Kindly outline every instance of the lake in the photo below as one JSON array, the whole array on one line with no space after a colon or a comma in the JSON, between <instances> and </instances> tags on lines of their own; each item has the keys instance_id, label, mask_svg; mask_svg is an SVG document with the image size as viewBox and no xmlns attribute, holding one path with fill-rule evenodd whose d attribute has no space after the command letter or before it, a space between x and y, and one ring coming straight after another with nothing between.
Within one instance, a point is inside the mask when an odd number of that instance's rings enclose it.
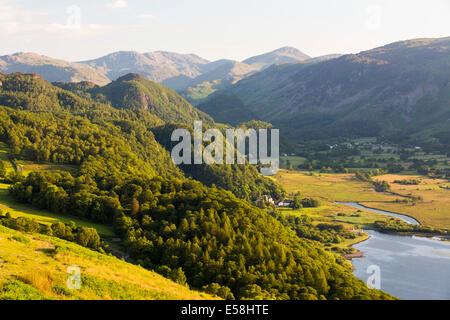
<instances>
[{"instance_id":1,"label":"lake","mask_svg":"<svg viewBox=\"0 0 450 320\"><path fill-rule=\"evenodd\" d=\"M386 234L371 230L364 230L370 235L369 239L352 247L364 253L364 257L353 259L354 275L358 278L366 282L374 273L379 271L380 289L396 297L407 300L450 300L450 243L422 237L410 236L403 236ZM353 202L338 202L341 204L367 211L379 213L395 217L414 225L419 225L418 221L411 217L381 210L369 208Z\"/></svg>"},{"instance_id":2,"label":"lake","mask_svg":"<svg viewBox=\"0 0 450 320\"><path fill-rule=\"evenodd\" d=\"M379 267L381 289L399 298L411 300L425 299L446 300L450 299L450 243L426 238L383 234L375 231L367 231L371 238L353 247L363 252L365 257L352 260L355 276L363 281L367 281L373 271L367 273L368 267L374 265Z\"/></svg>"}]
</instances>

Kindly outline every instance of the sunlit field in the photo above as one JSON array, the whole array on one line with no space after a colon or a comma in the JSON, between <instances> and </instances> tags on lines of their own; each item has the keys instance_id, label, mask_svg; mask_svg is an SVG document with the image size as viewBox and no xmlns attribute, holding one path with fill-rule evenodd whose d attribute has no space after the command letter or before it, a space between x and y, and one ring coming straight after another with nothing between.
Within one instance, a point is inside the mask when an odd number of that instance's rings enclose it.
<instances>
[{"instance_id":1,"label":"sunlit field","mask_svg":"<svg viewBox=\"0 0 450 320\"><path fill-rule=\"evenodd\" d=\"M273 178L282 185L290 195L300 192L307 197L319 198L325 205L315 212L326 216L338 212L352 212L356 209L349 209L342 205L333 204L336 202L358 202L364 206L412 216L423 224L439 227L450 228L450 191L444 188L449 185L445 180L433 179L418 176L388 175L373 178L376 180L387 180L391 185L393 194L378 193L370 183L356 180L353 174L324 174L295 171L279 170L281 171ZM422 184L406 186L392 182L404 179L420 179ZM370 222L371 218L362 222L360 217L353 219L339 217L338 221L364 224ZM398 202L412 196L422 197L422 201L406 203ZM366 213L371 217L377 215L373 213Z\"/></svg>"}]
</instances>

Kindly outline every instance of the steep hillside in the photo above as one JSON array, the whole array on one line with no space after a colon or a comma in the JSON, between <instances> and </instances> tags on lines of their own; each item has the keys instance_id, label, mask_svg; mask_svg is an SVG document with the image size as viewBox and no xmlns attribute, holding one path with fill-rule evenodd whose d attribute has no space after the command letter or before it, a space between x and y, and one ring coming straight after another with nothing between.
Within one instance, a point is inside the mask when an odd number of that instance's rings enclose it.
<instances>
[{"instance_id":1,"label":"steep hillside","mask_svg":"<svg viewBox=\"0 0 450 320\"><path fill-rule=\"evenodd\" d=\"M421 39L399 42L375 49L312 64L304 63L287 65L273 66L239 82L225 93L240 99L249 111L259 115L260 119L268 121L280 127L284 133L293 136L322 137L339 135L350 136L371 136L399 132L413 134L425 129L443 130L448 124L450 117L449 103L450 99L450 37L440 39ZM205 111L209 107L202 106Z\"/></svg>"},{"instance_id":2,"label":"steep hillside","mask_svg":"<svg viewBox=\"0 0 450 320\"><path fill-rule=\"evenodd\" d=\"M268 66L281 64L288 63L294 63L303 61L312 58L299 50L295 48L291 47L284 47L279 49L278 49L271 52L249 58L243 61L243 63L256 67L261 70L267 68Z\"/></svg>"},{"instance_id":3,"label":"steep hillside","mask_svg":"<svg viewBox=\"0 0 450 320\"><path fill-rule=\"evenodd\" d=\"M0 261L2 265L0 269L0 300L36 300L51 299L74 300L84 299L89 300L131 300L204 300L213 299L210 295L193 291L186 286L180 285L155 273L110 256L93 251L70 242L43 235L23 233L0 226ZM71 265L79 268L81 272L81 289L71 289L67 288L67 281L71 274L66 272Z\"/></svg>"},{"instance_id":4,"label":"steep hillside","mask_svg":"<svg viewBox=\"0 0 450 320\"><path fill-rule=\"evenodd\" d=\"M104 85L110 82L109 78L102 73L86 65L82 64L68 62L51 58L33 53L17 53L12 55L2 56L0 58L0 73L7 73L21 72L26 73L34 73L38 74L47 81L66 81L71 82L90 81L100 85Z\"/></svg>"},{"instance_id":5,"label":"steep hillside","mask_svg":"<svg viewBox=\"0 0 450 320\"><path fill-rule=\"evenodd\" d=\"M193 123L194 120L202 120L208 123L213 123L212 118L189 104L185 99L180 96L173 90L151 81L138 74L129 74L119 78L105 87L95 88L89 91L94 95L101 95L116 108L123 109L142 109L147 110L165 121L171 121L187 123Z\"/></svg>"},{"instance_id":6,"label":"steep hillside","mask_svg":"<svg viewBox=\"0 0 450 320\"><path fill-rule=\"evenodd\" d=\"M258 68L240 62L229 60L222 60L212 63L217 67L187 82L184 88L178 88L189 101L195 104L197 104L210 95L218 90L224 89L229 87L233 84L255 72L258 71Z\"/></svg>"},{"instance_id":7,"label":"steep hillside","mask_svg":"<svg viewBox=\"0 0 450 320\"><path fill-rule=\"evenodd\" d=\"M196 107L210 115L219 123L224 123L232 125L236 125L244 121L248 121L258 119L260 118L257 115L245 107L245 106L241 99L240 99L234 95L217 93L217 94L212 96L206 103L201 103ZM235 116L239 113L239 117Z\"/></svg>"}]
</instances>

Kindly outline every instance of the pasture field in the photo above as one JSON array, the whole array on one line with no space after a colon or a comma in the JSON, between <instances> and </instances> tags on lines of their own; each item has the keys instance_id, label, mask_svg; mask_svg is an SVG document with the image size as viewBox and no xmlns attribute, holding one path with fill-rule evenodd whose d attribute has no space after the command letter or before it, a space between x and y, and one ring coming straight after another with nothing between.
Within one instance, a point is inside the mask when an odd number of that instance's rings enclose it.
<instances>
[{"instance_id":1,"label":"pasture field","mask_svg":"<svg viewBox=\"0 0 450 320\"><path fill-rule=\"evenodd\" d=\"M321 200L322 206L313 210L315 218L322 216L333 221L364 226L376 220L381 220L384 216L351 208L334 202L357 202L365 206L410 216L418 220L423 224L443 228L450 229L450 190L446 189L449 184L447 180L433 179L419 176L393 175L387 175L373 178L376 180L384 180L390 182L393 194L375 192L373 184L356 180L353 174L323 174L300 171L281 170L273 178L284 187L290 196L300 191L304 197L311 197ZM421 179L421 184L407 186L395 183L394 180ZM423 201L405 203L400 200L410 199L407 197L421 197ZM311 214L308 209L302 209L298 212L290 211L295 214Z\"/></svg>"},{"instance_id":2,"label":"pasture field","mask_svg":"<svg viewBox=\"0 0 450 320\"><path fill-rule=\"evenodd\" d=\"M423 224L450 229L450 189L446 189L449 181L440 179L433 179L421 176L412 176L394 175L391 174L374 178L377 180L390 182L392 193L410 197L421 197L422 200L414 203L388 202L362 202L360 204L370 207L387 211L403 214L411 216ZM395 180L416 179L421 181L419 185L405 185L394 183Z\"/></svg>"}]
</instances>

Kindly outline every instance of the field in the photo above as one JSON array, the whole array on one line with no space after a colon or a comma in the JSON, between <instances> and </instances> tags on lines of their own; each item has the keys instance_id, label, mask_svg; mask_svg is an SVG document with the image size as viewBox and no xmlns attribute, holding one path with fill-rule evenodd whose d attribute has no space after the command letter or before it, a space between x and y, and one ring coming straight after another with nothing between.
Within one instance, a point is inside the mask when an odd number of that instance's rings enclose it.
<instances>
[{"instance_id":1,"label":"field","mask_svg":"<svg viewBox=\"0 0 450 320\"><path fill-rule=\"evenodd\" d=\"M356 180L353 174L324 174L295 171L280 170L280 172L273 178L284 187L291 197L297 192L301 192L303 196L317 198L322 202L322 206L314 211L315 217L319 215L336 221L363 226L384 216L368 212L360 212L356 209L350 208L344 205L335 204L334 202L358 202L365 206L392 212L409 215L426 225L450 229L450 190L442 188L448 185L447 181L422 177L398 175L387 175L374 178L380 180L385 180L391 182L393 192L400 195L380 193L375 192L373 186L369 183ZM423 182L419 185L407 186L392 183L396 180L410 179L417 178ZM398 202L395 200L403 200L410 196L422 197L424 201L419 201L415 204ZM302 209L300 213L312 214L308 209Z\"/></svg>"},{"instance_id":2,"label":"field","mask_svg":"<svg viewBox=\"0 0 450 320\"><path fill-rule=\"evenodd\" d=\"M25 234L0 226L0 300L38 300L43 299L76 300L80 299L95 300L99 299L128 300L169 300L198 300L213 299L209 295L193 291L186 287L175 283L157 274L113 257L98 253L66 241L41 235ZM81 273L81 287L77 289L69 289L66 284L69 276L68 266L77 266Z\"/></svg>"},{"instance_id":3,"label":"field","mask_svg":"<svg viewBox=\"0 0 450 320\"><path fill-rule=\"evenodd\" d=\"M385 144L378 144L375 138L360 138L358 139L353 139L331 146L329 150L317 152L316 156L323 156L327 154L334 160L345 163L339 154L332 156L331 152L343 147L357 148L359 152L350 156L346 156L346 161L351 159L356 165L347 168L349 172L362 171L368 171L372 168L364 167L358 167L359 163L369 160L374 164L381 168L385 168L389 162L400 165L405 169L400 174L418 174L417 170L411 168L414 160L419 160L427 162L432 168L443 170L450 169L450 156L436 153L431 154L427 154L418 147L401 147L397 145ZM299 165L304 164L307 158L299 156L288 155L284 154L281 158L281 168L289 170L290 164L294 170L299 169ZM402 152L407 152L411 154L407 160L401 158ZM302 152L306 152L313 155L315 151L309 151L303 148ZM325 141L318 144L325 145ZM318 173L320 170L316 168Z\"/></svg>"},{"instance_id":4,"label":"field","mask_svg":"<svg viewBox=\"0 0 450 320\"><path fill-rule=\"evenodd\" d=\"M90 222L74 217L59 215L44 210L40 210L19 202L15 201L15 199L9 195L8 189L9 185L0 183L0 208L4 213L9 212L13 218L20 217L25 217L35 219L38 223L45 224L52 224L59 221L66 223L73 221L79 226L91 227L96 229L100 236L107 239L113 237L113 231L107 226Z\"/></svg>"},{"instance_id":5,"label":"field","mask_svg":"<svg viewBox=\"0 0 450 320\"><path fill-rule=\"evenodd\" d=\"M421 197L423 200L416 203L404 204L406 203L395 203L373 202L361 202L361 204L366 206L384 210L408 215L413 217L423 224L450 229L450 189L445 189L448 185L447 180L433 179L417 176L387 175L375 178L378 180L384 180L390 183L392 192L400 195L417 197ZM417 179L421 181L420 185L402 185L393 182L396 180L402 180L404 179Z\"/></svg>"}]
</instances>

